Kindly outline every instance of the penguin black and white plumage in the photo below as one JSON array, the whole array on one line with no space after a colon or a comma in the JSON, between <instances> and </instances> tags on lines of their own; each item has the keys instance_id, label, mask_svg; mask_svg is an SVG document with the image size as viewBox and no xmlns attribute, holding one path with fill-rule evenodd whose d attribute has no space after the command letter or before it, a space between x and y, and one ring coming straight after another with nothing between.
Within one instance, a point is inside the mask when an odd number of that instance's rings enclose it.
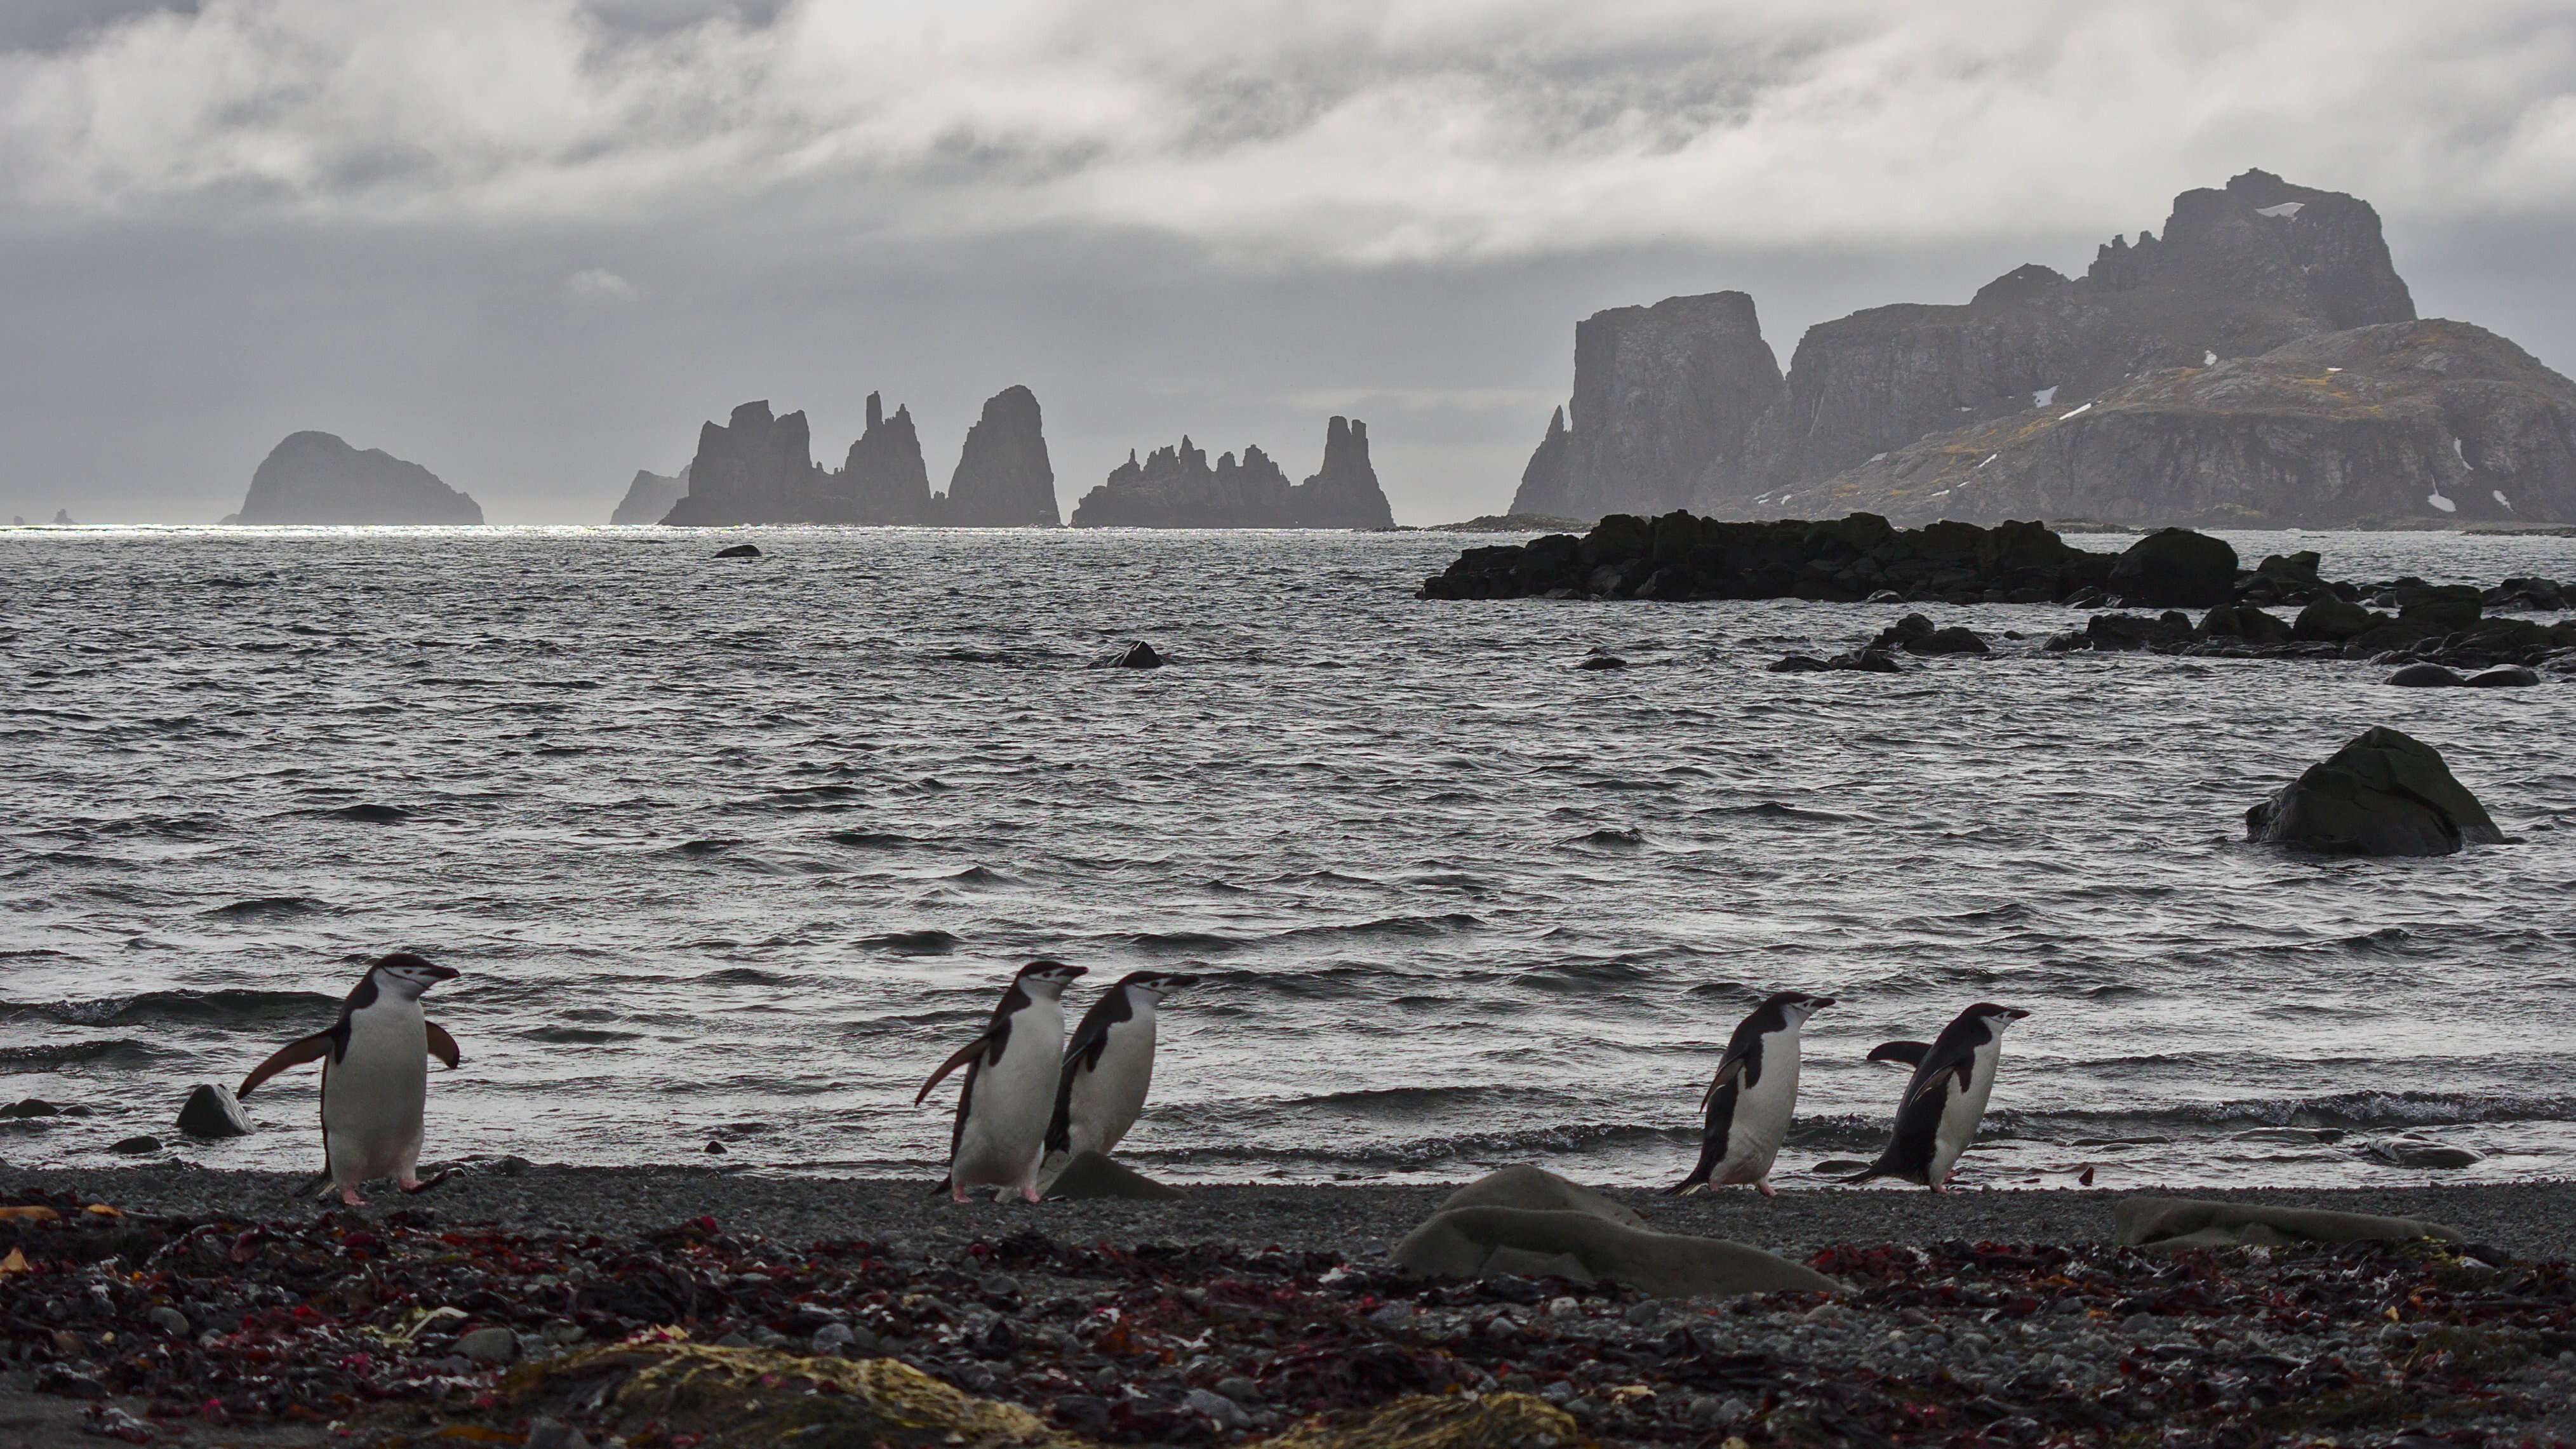
<instances>
[{"instance_id":1,"label":"penguin black and white plumage","mask_svg":"<svg viewBox=\"0 0 2576 1449\"><path fill-rule=\"evenodd\" d=\"M1702 1152L1691 1174L1667 1191L1678 1194L1726 1185L1751 1183L1766 1198L1777 1195L1767 1179L1794 1114L1800 1066L1800 1030L1812 1014L1834 1004L1832 999L1792 991L1773 994L1736 1026L1702 1102L1705 1118Z\"/></svg>"},{"instance_id":2,"label":"penguin black and white plumage","mask_svg":"<svg viewBox=\"0 0 2576 1449\"><path fill-rule=\"evenodd\" d=\"M244 1078L236 1095L246 1099L258 1085L292 1066L319 1059L323 1064L320 1114L325 1148L325 1176L347 1206L363 1205L358 1189L365 1182L390 1176L406 1194L425 1188L416 1171L423 1141L428 1057L434 1055L452 1070L462 1062L454 1037L424 1016L422 993L460 973L406 951L380 957L346 998L334 1026L283 1047Z\"/></svg>"},{"instance_id":3,"label":"penguin black and white plumage","mask_svg":"<svg viewBox=\"0 0 2576 1449\"><path fill-rule=\"evenodd\" d=\"M1844 1181L1855 1184L1879 1177L1895 1177L1939 1191L1974 1135L1995 1086L2002 1030L2030 1013L1984 1002L1968 1007L1929 1045L1912 1041L1885 1042L1868 1053L1868 1060L1910 1064L1913 1069L1899 1107L1890 1142L1870 1169Z\"/></svg>"},{"instance_id":4,"label":"penguin black and white plumage","mask_svg":"<svg viewBox=\"0 0 2576 1449\"><path fill-rule=\"evenodd\" d=\"M1060 1171L1064 1162L1085 1151L1111 1152L1138 1118L1148 1094L1155 1054L1157 1008L1166 995L1197 983L1195 975L1142 970L1123 977L1086 1012L1068 1044L1062 1061L1046 1143L1047 1171Z\"/></svg>"},{"instance_id":5,"label":"penguin black and white plumage","mask_svg":"<svg viewBox=\"0 0 2576 1449\"><path fill-rule=\"evenodd\" d=\"M966 1070L953 1128L949 1177L941 1184L960 1203L978 1186L1018 1192L1030 1203L1038 1200L1036 1181L1055 1097L1065 1035L1061 996L1067 984L1084 973L1086 968L1041 960L1022 967L996 1007L985 1031L939 1066L916 1096L916 1105L947 1075L963 1065Z\"/></svg>"}]
</instances>

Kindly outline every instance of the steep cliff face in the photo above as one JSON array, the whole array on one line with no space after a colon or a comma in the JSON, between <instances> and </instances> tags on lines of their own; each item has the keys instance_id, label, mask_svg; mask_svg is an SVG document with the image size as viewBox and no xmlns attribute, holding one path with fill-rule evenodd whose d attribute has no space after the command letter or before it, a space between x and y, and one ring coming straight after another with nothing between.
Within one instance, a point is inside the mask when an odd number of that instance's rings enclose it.
<instances>
[{"instance_id":1,"label":"steep cliff face","mask_svg":"<svg viewBox=\"0 0 2576 1449\"><path fill-rule=\"evenodd\" d=\"M1370 462L1366 423L1336 416L1329 418L1323 460L1319 471L1291 490L1289 513L1297 527L1383 529L1393 527L1392 511Z\"/></svg>"},{"instance_id":2,"label":"steep cliff face","mask_svg":"<svg viewBox=\"0 0 2576 1449\"><path fill-rule=\"evenodd\" d=\"M635 475L625 496L611 513L610 525L648 525L660 522L688 491L690 470L685 466L676 476L664 476L640 469Z\"/></svg>"},{"instance_id":3,"label":"steep cliff face","mask_svg":"<svg viewBox=\"0 0 2576 1449\"><path fill-rule=\"evenodd\" d=\"M698 449L689 466L690 488L663 519L665 524L707 526L811 522L816 520L822 475L811 456L810 431L803 411L775 417L766 399L738 405L725 425L703 424Z\"/></svg>"},{"instance_id":4,"label":"steep cliff face","mask_svg":"<svg viewBox=\"0 0 2576 1449\"><path fill-rule=\"evenodd\" d=\"M1013 386L987 400L978 421L968 430L956 469L939 510L941 521L954 526L981 527L1058 526L1061 520L1038 400L1026 386Z\"/></svg>"},{"instance_id":5,"label":"steep cliff face","mask_svg":"<svg viewBox=\"0 0 2576 1449\"><path fill-rule=\"evenodd\" d=\"M1714 488L1729 489L1759 466L1753 450L1759 427L1784 402L1785 388L1775 357L1761 335L1753 300L1741 292L1724 292L1598 312L1577 325L1575 386L1562 463L1542 470L1536 457L1511 511L1590 517L1617 510L1656 512L1689 504Z\"/></svg>"},{"instance_id":6,"label":"steep cliff face","mask_svg":"<svg viewBox=\"0 0 2576 1449\"><path fill-rule=\"evenodd\" d=\"M470 496L449 487L426 468L374 449L360 451L332 434L308 430L285 437L257 468L240 511L230 521L248 525L291 524L368 525L476 525L484 522L481 508Z\"/></svg>"},{"instance_id":7,"label":"steep cliff face","mask_svg":"<svg viewBox=\"0 0 2576 1449\"><path fill-rule=\"evenodd\" d=\"M2370 326L2304 338L2259 356L2151 372L2091 398L2034 409L1921 441L1831 479L1790 490L1779 502L1802 511L1868 510L1898 521L2040 517L2237 526L2576 521L2576 385L2500 337L2465 323L2428 320Z\"/></svg>"},{"instance_id":8,"label":"steep cliff face","mask_svg":"<svg viewBox=\"0 0 2576 1449\"><path fill-rule=\"evenodd\" d=\"M892 418L885 417L880 393L871 392L866 399L866 430L849 448L843 468L827 480L821 516L811 521L882 525L919 525L934 522L932 497L917 430L907 408L899 406Z\"/></svg>"},{"instance_id":9,"label":"steep cliff face","mask_svg":"<svg viewBox=\"0 0 2576 1449\"><path fill-rule=\"evenodd\" d=\"M2149 373L2269 352L2297 339L2357 327L2414 320L2412 298L2392 266L2376 213L2363 201L2249 170L2220 188L2177 196L2161 237L2113 238L2078 279L2035 264L2004 274L1961 305L1902 304L1871 309L1809 329L1782 380L1758 331L1751 300L1730 292L1599 313L1579 324L1571 427L1551 430L1525 473L1515 510L1585 517L1686 506L1723 517L1777 514L1786 490L1857 467L1928 437L2094 396Z\"/></svg>"},{"instance_id":10,"label":"steep cliff face","mask_svg":"<svg viewBox=\"0 0 2576 1449\"><path fill-rule=\"evenodd\" d=\"M1075 527L1114 526L1195 528L1392 527L1392 514L1369 459L1365 423L1334 416L1328 424L1324 463L1319 472L1293 488L1275 462L1258 446L1247 446L1240 462L1229 452L1210 466L1206 454L1185 435L1178 446L1156 449L1140 462L1134 454L1078 502L1071 521Z\"/></svg>"}]
</instances>

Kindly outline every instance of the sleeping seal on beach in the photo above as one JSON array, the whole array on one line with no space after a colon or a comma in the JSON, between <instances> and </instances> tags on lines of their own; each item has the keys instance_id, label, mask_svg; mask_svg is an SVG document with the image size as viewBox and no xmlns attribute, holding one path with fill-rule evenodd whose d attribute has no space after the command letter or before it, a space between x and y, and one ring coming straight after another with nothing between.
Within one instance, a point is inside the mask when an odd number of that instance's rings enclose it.
<instances>
[{"instance_id":1,"label":"sleeping seal on beach","mask_svg":"<svg viewBox=\"0 0 2576 1449\"><path fill-rule=\"evenodd\" d=\"M1832 999L1792 991L1773 994L1735 1027L1702 1102L1705 1119L1702 1151L1691 1174L1666 1191L1679 1195L1716 1186L1751 1183L1766 1199L1777 1194L1767 1179L1795 1110L1799 1072L1801 1027L1812 1014L1834 1004Z\"/></svg>"},{"instance_id":2,"label":"sleeping seal on beach","mask_svg":"<svg viewBox=\"0 0 2576 1449\"><path fill-rule=\"evenodd\" d=\"M1056 1094L1065 1034L1061 997L1066 986L1086 968L1039 960L1021 968L997 1005L984 1032L956 1052L931 1075L915 1098L918 1105L943 1078L962 1065L967 1069L955 1116L950 1171L942 1185L956 1202L966 1202L970 1189L990 1186L1002 1193L1017 1190L1029 1203L1038 1201L1036 1181Z\"/></svg>"},{"instance_id":3,"label":"sleeping seal on beach","mask_svg":"<svg viewBox=\"0 0 2576 1449\"><path fill-rule=\"evenodd\" d=\"M325 1151L324 1175L348 1206L362 1205L360 1184L390 1176L406 1194L431 1186L416 1177L424 1131L427 1056L435 1055L452 1070L462 1058L454 1037L423 1015L422 993L460 973L413 954L398 952L377 959L344 1001L334 1026L285 1046L250 1072L235 1095L246 1100L261 1083L293 1066L318 1059L323 1062L320 1117Z\"/></svg>"},{"instance_id":4,"label":"sleeping seal on beach","mask_svg":"<svg viewBox=\"0 0 2576 1449\"><path fill-rule=\"evenodd\" d=\"M1061 1065L1047 1137L1043 1177L1050 1178L1071 1158L1087 1150L1110 1154L1139 1116L1149 1088L1155 1053L1157 1008L1164 996L1197 983L1196 976L1142 970L1123 977L1086 1012L1072 1036Z\"/></svg>"},{"instance_id":5,"label":"sleeping seal on beach","mask_svg":"<svg viewBox=\"0 0 2576 1449\"><path fill-rule=\"evenodd\" d=\"M1887 1042L1873 1049L1866 1059L1911 1064L1914 1068L1900 1103L1891 1140L1870 1169L1844 1180L1848 1184L1892 1176L1939 1191L1975 1132L1995 1085L2002 1030L2030 1013L1982 1002L1966 1009L1929 1045L1908 1041Z\"/></svg>"}]
</instances>

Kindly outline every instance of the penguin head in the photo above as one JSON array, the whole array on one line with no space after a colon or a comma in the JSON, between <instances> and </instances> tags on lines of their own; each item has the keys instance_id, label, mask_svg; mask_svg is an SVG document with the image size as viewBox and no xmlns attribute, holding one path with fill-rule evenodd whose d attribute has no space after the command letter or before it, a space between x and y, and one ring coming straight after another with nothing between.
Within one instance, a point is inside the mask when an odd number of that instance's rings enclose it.
<instances>
[{"instance_id":1,"label":"penguin head","mask_svg":"<svg viewBox=\"0 0 2576 1449\"><path fill-rule=\"evenodd\" d=\"M408 952L398 952L381 957L371 969L381 989L389 990L402 997L416 999L433 986L458 977L459 972Z\"/></svg>"},{"instance_id":2,"label":"penguin head","mask_svg":"<svg viewBox=\"0 0 2576 1449\"><path fill-rule=\"evenodd\" d=\"M1168 995L1197 984L1201 978L1186 973L1151 971L1142 971L1129 974L1119 982L1119 988L1150 1002L1158 1002Z\"/></svg>"},{"instance_id":3,"label":"penguin head","mask_svg":"<svg viewBox=\"0 0 2576 1449\"><path fill-rule=\"evenodd\" d=\"M1017 973L1016 980L1021 989L1034 999L1052 1000L1060 998L1063 991L1070 982L1086 973L1086 967L1044 960L1030 962Z\"/></svg>"},{"instance_id":4,"label":"penguin head","mask_svg":"<svg viewBox=\"0 0 2576 1449\"><path fill-rule=\"evenodd\" d=\"M1991 1031L1998 1033L2011 1024L2029 1016L2030 1011L1987 1003L1979 1003L1970 1007L1965 1014L1983 1021Z\"/></svg>"},{"instance_id":5,"label":"penguin head","mask_svg":"<svg viewBox=\"0 0 2576 1449\"><path fill-rule=\"evenodd\" d=\"M1816 1012L1834 1005L1835 999L1796 991L1784 991L1775 994L1765 1002L1765 1006L1776 1008L1789 1027L1799 1027Z\"/></svg>"}]
</instances>

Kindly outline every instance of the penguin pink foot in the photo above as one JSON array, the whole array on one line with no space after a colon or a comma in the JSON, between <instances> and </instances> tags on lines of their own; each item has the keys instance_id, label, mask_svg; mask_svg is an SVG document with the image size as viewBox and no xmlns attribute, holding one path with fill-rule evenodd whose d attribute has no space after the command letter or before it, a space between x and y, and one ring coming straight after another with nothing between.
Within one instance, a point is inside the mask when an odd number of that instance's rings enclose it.
<instances>
[{"instance_id":1,"label":"penguin pink foot","mask_svg":"<svg viewBox=\"0 0 2576 1449\"><path fill-rule=\"evenodd\" d=\"M1038 1190L1033 1186L1023 1186L1020 1190L1024 1203L1035 1204L1041 1200Z\"/></svg>"},{"instance_id":2,"label":"penguin pink foot","mask_svg":"<svg viewBox=\"0 0 2576 1449\"><path fill-rule=\"evenodd\" d=\"M1776 1190L1767 1179L1757 1180L1755 1185L1761 1196L1766 1199L1776 1198L1777 1194Z\"/></svg>"},{"instance_id":3,"label":"penguin pink foot","mask_svg":"<svg viewBox=\"0 0 2576 1449\"><path fill-rule=\"evenodd\" d=\"M953 1203L964 1204L970 1201L969 1193L963 1188L952 1186L950 1190L950 1196Z\"/></svg>"},{"instance_id":4,"label":"penguin pink foot","mask_svg":"<svg viewBox=\"0 0 2576 1449\"><path fill-rule=\"evenodd\" d=\"M366 1201L354 1187L342 1187L340 1191L340 1197L343 1205L354 1207L366 1205Z\"/></svg>"}]
</instances>

